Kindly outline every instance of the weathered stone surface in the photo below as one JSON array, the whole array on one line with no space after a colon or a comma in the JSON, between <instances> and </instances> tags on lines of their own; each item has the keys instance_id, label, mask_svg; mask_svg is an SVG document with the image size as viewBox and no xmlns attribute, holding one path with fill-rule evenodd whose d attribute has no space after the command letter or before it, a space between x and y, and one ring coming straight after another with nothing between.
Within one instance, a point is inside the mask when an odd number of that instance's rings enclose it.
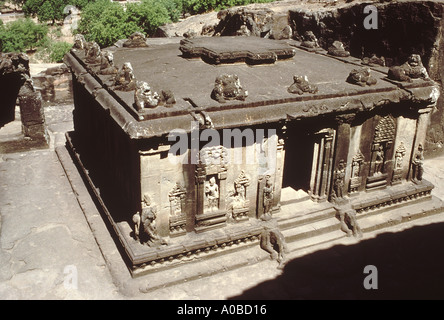
<instances>
[{"instance_id":1,"label":"weathered stone surface","mask_svg":"<svg viewBox=\"0 0 444 320\"><path fill-rule=\"evenodd\" d=\"M348 1L296 3L284 1L271 5L262 4L248 6L221 11L218 16L221 20L214 30L221 35L239 35L239 30L243 29L242 34L270 37L276 33L273 24L276 19L283 20L279 18L288 14L288 22L291 27L294 40L304 41L305 31L312 31L317 38L320 46L326 50L335 41L341 41L352 56L362 59L374 56L383 57L386 66L400 65L406 61L409 55L415 53L420 55L431 79L440 83L444 82L444 73L442 69L444 65L443 17L444 5L439 1L396 1L371 3L377 8L378 22L378 29L366 30L363 23L367 16L362 9L370 3L359 1ZM426 153L442 152L444 144L444 98L442 94L437 103L437 109L432 115L425 146Z\"/></svg>"},{"instance_id":2,"label":"weathered stone surface","mask_svg":"<svg viewBox=\"0 0 444 320\"><path fill-rule=\"evenodd\" d=\"M253 8L242 7L238 8L232 8L220 11L218 15L220 22L215 28L215 35L225 36L248 35L268 38L272 34L273 20L273 10L266 8ZM282 31L282 29L278 31Z\"/></svg>"},{"instance_id":3,"label":"weathered stone surface","mask_svg":"<svg viewBox=\"0 0 444 320\"><path fill-rule=\"evenodd\" d=\"M15 107L18 101L22 122L22 131L24 135L22 139L11 141L11 143L3 142L0 146L0 151L14 150L14 144L21 145L19 149L28 145L28 148L35 147L48 147L48 138L44 122L44 118L42 102L40 92L36 91L29 71L29 59L26 54L20 53L9 53L0 55L0 81L1 95L4 102L0 107L0 126L15 120Z\"/></svg>"},{"instance_id":4,"label":"weathered stone surface","mask_svg":"<svg viewBox=\"0 0 444 320\"><path fill-rule=\"evenodd\" d=\"M379 57L383 56L387 66L402 65L412 53L419 54L431 78L440 83L444 81L442 69L444 64L444 43L442 39L444 31L444 6L441 2L433 1L390 1L392 2L372 3L377 8L378 22L378 29L365 30L363 22L367 15L362 12L367 3L358 3L314 10L310 8L289 10L289 15L295 38L301 40L304 32L310 30L318 37L319 43L324 49L328 48L329 43L336 40L342 41L353 57L363 58L375 55ZM444 135L443 127L444 119L444 102L442 94L437 103L437 110L433 114L425 148L430 152L442 150Z\"/></svg>"},{"instance_id":5,"label":"weathered stone surface","mask_svg":"<svg viewBox=\"0 0 444 320\"><path fill-rule=\"evenodd\" d=\"M69 70L65 64L61 64L58 66L52 67L47 69L32 77L34 84L35 88L40 92L43 100L44 105L65 104L73 101L72 92L72 84L71 75Z\"/></svg>"}]
</instances>

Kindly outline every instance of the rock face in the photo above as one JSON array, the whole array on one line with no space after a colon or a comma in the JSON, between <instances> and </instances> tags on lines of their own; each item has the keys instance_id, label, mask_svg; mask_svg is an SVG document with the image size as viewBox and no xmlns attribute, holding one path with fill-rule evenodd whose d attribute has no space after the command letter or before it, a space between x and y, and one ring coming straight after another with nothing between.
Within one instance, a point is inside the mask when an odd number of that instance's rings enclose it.
<instances>
[{"instance_id":1,"label":"rock face","mask_svg":"<svg viewBox=\"0 0 444 320\"><path fill-rule=\"evenodd\" d=\"M215 27L215 35L226 36L234 36L238 35L255 36L274 39L288 39L292 37L292 29L289 24L288 15L276 13L270 9L266 8L259 8L237 7L220 11L217 16L220 20L219 24Z\"/></svg>"},{"instance_id":2,"label":"rock face","mask_svg":"<svg viewBox=\"0 0 444 320\"><path fill-rule=\"evenodd\" d=\"M364 7L368 5L363 3L353 4L339 8L331 7L316 11L308 9L289 10L289 22L293 30L295 39L302 40L302 35L307 31L312 31L318 39L320 46L327 49L333 41L341 41L352 56L360 58L375 56L384 57L387 66L401 65L406 62L411 54L419 54L431 78L442 85L444 78L444 49L443 36L444 24L443 20L444 10L444 4L432 1L407 1L399 2L394 1L386 3L372 3L377 9L378 28L366 30L363 21L369 14L364 14ZM442 94L437 103L437 109L433 114L425 148L427 153L431 154L438 151L444 140L444 99Z\"/></svg>"}]
</instances>

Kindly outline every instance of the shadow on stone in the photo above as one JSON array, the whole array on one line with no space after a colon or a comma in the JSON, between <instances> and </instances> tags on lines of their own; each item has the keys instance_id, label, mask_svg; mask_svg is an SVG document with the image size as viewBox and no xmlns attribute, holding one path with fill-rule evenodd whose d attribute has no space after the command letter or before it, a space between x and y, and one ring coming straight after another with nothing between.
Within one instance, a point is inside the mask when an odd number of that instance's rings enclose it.
<instances>
[{"instance_id":1,"label":"shadow on stone","mask_svg":"<svg viewBox=\"0 0 444 320\"><path fill-rule=\"evenodd\" d=\"M282 274L275 279L264 282L229 299L241 300L245 299L258 300L318 299L444 299L444 278L441 273L444 268L444 255L442 249L442 245L444 238L444 223L437 223L431 225L414 227L399 233L385 233L368 240L364 240L354 245L340 245L291 260L286 264ZM364 280L372 274L363 272L366 265L374 265L377 269L377 289L364 289Z\"/></svg>"}]
</instances>

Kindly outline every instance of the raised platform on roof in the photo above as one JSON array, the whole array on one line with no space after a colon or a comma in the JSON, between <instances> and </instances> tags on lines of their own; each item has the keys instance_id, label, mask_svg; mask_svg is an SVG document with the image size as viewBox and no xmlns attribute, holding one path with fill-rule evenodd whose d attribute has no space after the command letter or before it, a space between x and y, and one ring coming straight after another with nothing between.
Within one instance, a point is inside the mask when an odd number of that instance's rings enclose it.
<instances>
[{"instance_id":1,"label":"raised platform on roof","mask_svg":"<svg viewBox=\"0 0 444 320\"><path fill-rule=\"evenodd\" d=\"M351 70L359 66L359 60L352 57L340 58L331 56L321 51L311 52L303 49L294 41L284 41L270 40L252 37L207 37L187 40L187 45L194 44L194 48L219 49L221 54L226 42L244 43L244 48L228 47L227 52L247 52L247 48L266 44L265 48L276 50L295 53L291 57L271 63L250 65L243 62L210 64L199 58L190 59L180 51L180 43L153 44L145 48L109 48L113 53L115 66L119 67L129 61L133 67L136 79L147 82L154 91L172 90L177 102L171 107L160 106L153 109L146 109L140 114L134 108L134 92L116 91L112 89L112 76L98 76L84 61L85 57L83 51L72 50L67 56L67 60L75 74L81 75L87 89L94 94L104 108L109 109L116 122L123 127L131 138L148 138L154 136L163 136L178 128L190 132L190 121L197 121L203 112L211 119L215 129L249 126L285 120L317 116L321 114L354 113L392 102L408 101L419 103L430 101L437 90L433 82L415 79L413 83L399 83L387 79L387 67L372 68L372 75L378 80L376 86L362 87L345 82ZM248 97L243 101L235 100L222 104L211 98L215 80L220 74L237 74L243 88L248 91ZM316 94L295 95L287 92L287 88L292 84L294 75L306 75L311 83L320 88Z\"/></svg>"}]
</instances>

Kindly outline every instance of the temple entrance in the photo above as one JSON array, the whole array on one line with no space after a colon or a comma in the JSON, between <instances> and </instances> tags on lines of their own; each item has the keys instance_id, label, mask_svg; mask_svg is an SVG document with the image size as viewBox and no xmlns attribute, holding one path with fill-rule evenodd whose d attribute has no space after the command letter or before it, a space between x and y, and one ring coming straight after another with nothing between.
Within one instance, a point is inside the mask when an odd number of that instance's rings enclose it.
<instances>
[{"instance_id":1,"label":"temple entrance","mask_svg":"<svg viewBox=\"0 0 444 320\"><path fill-rule=\"evenodd\" d=\"M288 140L286 143L286 148L283 181L283 188L290 187L295 190L301 189L306 192L310 190L310 181L312 169L314 146L314 135L308 133L304 127L298 126L288 126L287 134Z\"/></svg>"}]
</instances>

